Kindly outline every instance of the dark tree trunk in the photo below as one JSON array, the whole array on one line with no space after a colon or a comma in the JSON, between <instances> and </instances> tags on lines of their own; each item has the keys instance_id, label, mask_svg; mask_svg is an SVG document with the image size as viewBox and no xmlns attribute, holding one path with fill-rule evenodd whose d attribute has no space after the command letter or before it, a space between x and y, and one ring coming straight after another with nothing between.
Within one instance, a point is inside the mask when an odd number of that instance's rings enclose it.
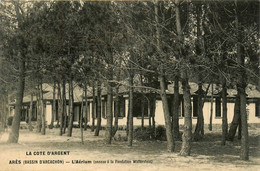
<instances>
[{"instance_id":1,"label":"dark tree trunk","mask_svg":"<svg viewBox=\"0 0 260 171\"><path fill-rule=\"evenodd\" d=\"M84 94L85 104L85 113L84 128L85 132L87 130L88 116L88 111L89 113L88 109L87 94L87 85L85 84Z\"/></svg>"},{"instance_id":2,"label":"dark tree trunk","mask_svg":"<svg viewBox=\"0 0 260 171\"><path fill-rule=\"evenodd\" d=\"M2 130L4 131L6 127L6 119L8 115L8 106L9 108L8 101L8 94L7 92L3 92L2 98L1 102L2 100L2 112L1 116Z\"/></svg>"},{"instance_id":3,"label":"dark tree trunk","mask_svg":"<svg viewBox=\"0 0 260 171\"><path fill-rule=\"evenodd\" d=\"M240 112L240 101L239 94L237 94L234 107L234 114L233 119L231 123L229 131L227 136L227 140L229 141L233 141L236 133L237 128L239 124Z\"/></svg>"},{"instance_id":4,"label":"dark tree trunk","mask_svg":"<svg viewBox=\"0 0 260 171\"><path fill-rule=\"evenodd\" d=\"M63 99L66 99L66 94L65 90L66 88L65 80L63 80L62 83L62 88L61 103L61 109L60 124L60 134L62 137L63 131L64 121L64 117L66 113L65 114L66 108L65 109L66 105L66 101Z\"/></svg>"},{"instance_id":5,"label":"dark tree trunk","mask_svg":"<svg viewBox=\"0 0 260 171\"><path fill-rule=\"evenodd\" d=\"M222 138L221 145L225 145L226 141L228 128L227 115L227 90L226 83L225 80L222 84L222 115L223 113L222 120Z\"/></svg>"},{"instance_id":6,"label":"dark tree trunk","mask_svg":"<svg viewBox=\"0 0 260 171\"><path fill-rule=\"evenodd\" d=\"M240 91L240 103L241 121L241 141L240 158L243 160L249 160L249 150L248 133L248 129L247 116L246 107L247 101L246 96L245 89L243 86Z\"/></svg>"},{"instance_id":7,"label":"dark tree trunk","mask_svg":"<svg viewBox=\"0 0 260 171\"><path fill-rule=\"evenodd\" d=\"M160 73L158 77L158 79L160 83L160 95L162 100L164 117L165 121L166 132L167 144L167 148L168 152L173 152L175 147L174 136L173 138L172 129L172 125L170 115L168 100L167 98L166 91L165 79L163 73L164 75L164 69L162 64L161 63L160 69ZM157 48L160 56L161 49L160 46L160 32L159 25L158 8L159 4L157 3L155 4L154 5L155 14L156 30Z\"/></svg>"},{"instance_id":8,"label":"dark tree trunk","mask_svg":"<svg viewBox=\"0 0 260 171\"><path fill-rule=\"evenodd\" d=\"M41 132L42 135L45 135L46 127L46 120L44 107L43 94L42 86L42 82L41 80L40 89L40 100L41 110L41 114L42 120L41 118L42 123Z\"/></svg>"},{"instance_id":9,"label":"dark tree trunk","mask_svg":"<svg viewBox=\"0 0 260 171\"><path fill-rule=\"evenodd\" d=\"M154 96L152 103L152 113L151 111L152 119L152 126L154 134L154 137L156 137L156 130L155 121L155 117L156 103L156 96Z\"/></svg>"},{"instance_id":10,"label":"dark tree trunk","mask_svg":"<svg viewBox=\"0 0 260 171\"><path fill-rule=\"evenodd\" d=\"M129 119L128 126L128 146L132 146L133 140L133 77L132 73L130 73L129 84L129 112L128 116L129 114L128 118L129 116L128 121Z\"/></svg>"},{"instance_id":11,"label":"dark tree trunk","mask_svg":"<svg viewBox=\"0 0 260 171\"><path fill-rule=\"evenodd\" d=\"M212 131L212 124L213 110L213 93L214 89L213 88L213 84L211 84L211 101L210 114L209 128L209 131Z\"/></svg>"},{"instance_id":12,"label":"dark tree trunk","mask_svg":"<svg viewBox=\"0 0 260 171\"><path fill-rule=\"evenodd\" d=\"M74 116L74 95L72 94L74 94L73 90L74 92L73 87L73 83L72 76L69 81L69 120L68 131L67 136L71 137L72 135L73 124ZM81 117L81 112L80 115Z\"/></svg>"},{"instance_id":13,"label":"dark tree trunk","mask_svg":"<svg viewBox=\"0 0 260 171\"><path fill-rule=\"evenodd\" d=\"M97 126L95 132L95 136L99 136L99 132L101 128L101 86L98 80L97 91Z\"/></svg>"},{"instance_id":14,"label":"dark tree trunk","mask_svg":"<svg viewBox=\"0 0 260 171\"><path fill-rule=\"evenodd\" d=\"M92 107L92 123L91 132L94 132L95 126L95 122L96 108L96 99L95 90L95 86L93 82L92 91L93 96L92 100L93 98Z\"/></svg>"},{"instance_id":15,"label":"dark tree trunk","mask_svg":"<svg viewBox=\"0 0 260 171\"><path fill-rule=\"evenodd\" d=\"M241 134L242 128L241 118L241 114L239 111L239 116L238 121L239 125L238 123L238 140L241 140L242 136Z\"/></svg>"},{"instance_id":16,"label":"dark tree trunk","mask_svg":"<svg viewBox=\"0 0 260 171\"><path fill-rule=\"evenodd\" d=\"M198 96L198 106L197 110L198 108L197 114L198 112L197 122L194 135L194 140L197 141L201 139L203 135L202 132L204 133L203 128L204 123L203 120L203 102L202 98L203 94L202 83L199 83Z\"/></svg>"},{"instance_id":17,"label":"dark tree trunk","mask_svg":"<svg viewBox=\"0 0 260 171\"><path fill-rule=\"evenodd\" d=\"M19 60L19 76L17 84L16 102L15 109L15 114L13 118L12 126L11 131L9 134L8 142L11 143L18 143L19 135L20 121L22 108L23 100L25 75L25 63L23 55Z\"/></svg>"},{"instance_id":18,"label":"dark tree trunk","mask_svg":"<svg viewBox=\"0 0 260 171\"><path fill-rule=\"evenodd\" d=\"M183 71L183 75L182 86L183 90L184 106L184 131L182 137L182 145L180 153L181 156L189 156L191 151L191 144L192 130L192 126L191 109L191 98L190 89L188 81L187 71Z\"/></svg>"},{"instance_id":19,"label":"dark tree trunk","mask_svg":"<svg viewBox=\"0 0 260 171\"><path fill-rule=\"evenodd\" d=\"M63 134L65 134L68 123L68 118L67 107L66 92L66 79L63 84L64 84L63 86L64 90L63 93L63 119L64 117L63 122ZM69 110L70 112L70 109Z\"/></svg>"},{"instance_id":20,"label":"dark tree trunk","mask_svg":"<svg viewBox=\"0 0 260 171\"><path fill-rule=\"evenodd\" d=\"M201 73L203 69L202 67L198 67L199 73L198 75L199 79L198 99L198 108L197 114L198 114L196 127L195 130L194 136L194 140L197 141L203 137L204 133L204 126L203 107L203 98L202 100L203 95L202 82L203 78L202 73ZM195 43L196 53L197 56L201 56L205 54L201 53L203 52L203 44L202 39L203 41L202 34L202 28L201 21L203 24L202 16L202 4L200 3L199 2L196 6L196 11L197 15L196 19L197 23L197 38Z\"/></svg>"},{"instance_id":21,"label":"dark tree trunk","mask_svg":"<svg viewBox=\"0 0 260 171\"><path fill-rule=\"evenodd\" d=\"M62 114L61 113L62 106L61 91L60 84L58 81L57 92L58 106L58 112L57 125L55 126L59 127L60 125L61 118Z\"/></svg>"},{"instance_id":22,"label":"dark tree trunk","mask_svg":"<svg viewBox=\"0 0 260 171\"><path fill-rule=\"evenodd\" d=\"M172 121L173 135L175 139L179 139L180 135L179 130L179 108L180 104L179 95L179 77L177 76L175 76L174 83L174 95L173 104Z\"/></svg>"},{"instance_id":23,"label":"dark tree trunk","mask_svg":"<svg viewBox=\"0 0 260 171\"><path fill-rule=\"evenodd\" d=\"M53 129L54 123L54 118L56 114L56 83L54 80L53 87L53 96L52 109L51 122L49 126L50 129Z\"/></svg>"},{"instance_id":24,"label":"dark tree trunk","mask_svg":"<svg viewBox=\"0 0 260 171\"><path fill-rule=\"evenodd\" d=\"M65 105L64 109L65 107L64 112L63 118L64 116L63 123L63 133L64 135L66 133L66 129L68 125L68 117L67 110L67 106ZM69 110L70 112L70 109Z\"/></svg>"},{"instance_id":25,"label":"dark tree trunk","mask_svg":"<svg viewBox=\"0 0 260 171\"><path fill-rule=\"evenodd\" d=\"M81 104L80 119L80 124L81 138L81 144L84 144L83 129L83 117L84 109L83 111L84 103L84 99L82 98Z\"/></svg>"},{"instance_id":26,"label":"dark tree trunk","mask_svg":"<svg viewBox=\"0 0 260 171\"><path fill-rule=\"evenodd\" d=\"M183 71L181 71L182 81L183 96L184 102L184 131L182 137L182 145L180 153L181 156L189 156L190 154L191 148L192 128L191 108L191 96L190 91L189 80L187 70L183 69ZM176 3L177 4L175 8L176 20L176 25L178 36L179 43L178 45L179 53L179 57L182 57L185 61L185 56L183 53L183 51L182 44L184 40L182 32L181 22L180 11L180 4L179 0L177 0Z\"/></svg>"},{"instance_id":27,"label":"dark tree trunk","mask_svg":"<svg viewBox=\"0 0 260 171\"><path fill-rule=\"evenodd\" d=\"M143 91L141 91L142 95L141 108L141 128L143 131L144 127L144 114L145 110L144 112L145 107L144 109L145 105L144 107L145 103L144 101L146 100L144 96ZM141 86L143 86L143 79L141 74L140 77Z\"/></svg>"},{"instance_id":28,"label":"dark tree trunk","mask_svg":"<svg viewBox=\"0 0 260 171\"><path fill-rule=\"evenodd\" d=\"M127 117L126 130L127 137L128 137L129 131L129 118L130 114L129 116L130 110L130 90L129 92L128 105Z\"/></svg>"},{"instance_id":29,"label":"dark tree trunk","mask_svg":"<svg viewBox=\"0 0 260 171\"><path fill-rule=\"evenodd\" d=\"M151 129L152 125L151 120L151 116L152 106L151 99L152 101L151 96L148 101L148 111L149 125L149 129Z\"/></svg>"},{"instance_id":30,"label":"dark tree trunk","mask_svg":"<svg viewBox=\"0 0 260 171\"><path fill-rule=\"evenodd\" d=\"M114 126L112 137L114 137L118 129L118 119L120 111L120 107L119 103L120 103L119 99L120 101L119 96L119 86L116 87L115 96L115 105L114 110L115 108L114 113L115 117Z\"/></svg>"},{"instance_id":31,"label":"dark tree trunk","mask_svg":"<svg viewBox=\"0 0 260 171\"><path fill-rule=\"evenodd\" d=\"M107 118L106 133L105 132L106 142L107 144L111 144L112 136L112 132L113 118L112 109L113 95L112 88L110 84L111 83L108 83L107 92L108 92L107 99L107 116L106 116Z\"/></svg>"},{"instance_id":32,"label":"dark tree trunk","mask_svg":"<svg viewBox=\"0 0 260 171\"><path fill-rule=\"evenodd\" d=\"M141 118L142 116L141 121L141 128L143 131L144 127L144 104L145 106L144 102L145 98L144 100L144 94L142 97L141 107L142 105L141 110Z\"/></svg>"},{"instance_id":33,"label":"dark tree trunk","mask_svg":"<svg viewBox=\"0 0 260 171\"><path fill-rule=\"evenodd\" d=\"M41 113L42 114L41 110L42 112L41 105L40 90L39 84L38 86L37 84L37 132L41 133L39 132L41 132L42 123L41 119L42 119Z\"/></svg>"},{"instance_id":34,"label":"dark tree trunk","mask_svg":"<svg viewBox=\"0 0 260 171\"><path fill-rule=\"evenodd\" d=\"M32 119L33 105L33 93L31 93L30 105L29 116L28 124L29 126L29 131L33 131L31 120Z\"/></svg>"},{"instance_id":35,"label":"dark tree trunk","mask_svg":"<svg viewBox=\"0 0 260 171\"><path fill-rule=\"evenodd\" d=\"M169 107L167 98L166 94L165 85L165 81L163 76L159 76L160 86L160 93L162 101L163 107L164 116L165 122L166 132L167 144L167 148L168 152L173 152L175 147L174 136L173 138L172 129L172 125L170 117Z\"/></svg>"},{"instance_id":36,"label":"dark tree trunk","mask_svg":"<svg viewBox=\"0 0 260 171\"><path fill-rule=\"evenodd\" d=\"M235 2L236 10L236 15L235 19L236 25L237 47L237 60L239 65L238 72L239 72L238 77L239 82L238 83L237 88L239 93L240 101L240 107L241 127L241 144L240 155L240 159L245 160L249 160L249 151L248 132L248 128L247 117L246 106L247 102L245 88L246 90L247 83L247 79L245 67L245 57L244 46L242 46L243 40L242 29L243 31L240 20L241 15L243 15L241 11L238 9L238 5L236 0Z\"/></svg>"}]
</instances>

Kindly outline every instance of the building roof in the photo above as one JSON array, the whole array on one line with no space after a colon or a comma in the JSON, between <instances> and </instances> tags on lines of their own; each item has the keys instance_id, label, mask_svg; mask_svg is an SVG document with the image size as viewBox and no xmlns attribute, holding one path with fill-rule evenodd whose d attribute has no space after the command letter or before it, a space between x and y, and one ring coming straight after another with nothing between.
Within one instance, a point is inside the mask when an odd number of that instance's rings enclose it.
<instances>
[{"instance_id":1,"label":"building roof","mask_svg":"<svg viewBox=\"0 0 260 171\"><path fill-rule=\"evenodd\" d=\"M51 85L44 83L43 86L43 92L44 92L43 96L44 100L53 100L53 85ZM260 98L260 92L255 88L257 87L251 84L249 84L246 88L247 97L250 98ZM74 84L74 102L81 102L84 95L84 93L83 89L78 86L79 85ZM190 85L190 89L191 95L196 95L196 91L198 90L198 84L194 83L195 82L190 82L189 85ZM222 87L215 84L213 84L213 94L216 95L220 93L222 89ZM237 93L237 89L228 89L227 91L228 95L226 96L231 97L235 97ZM119 94L123 94L128 92L128 87L124 85L123 85L119 87ZM174 92L174 84L169 84L167 89L166 92L168 94L173 94ZM92 98L92 87L88 85L88 90L87 94L88 98ZM29 103L31 99L31 95L26 95L28 96L24 96L23 101L25 103ZM106 87L102 86L101 93L101 95L105 95L107 94ZM69 99L69 87L67 83L66 88L66 99ZM136 92L142 92L142 90L147 93L147 91L145 91L141 88L139 87L135 87L134 90ZM212 87L211 89L212 83L208 89L207 96L211 96L212 91L211 93ZM203 84L202 87L205 92L208 87L208 84ZM179 90L180 94L183 94L182 87L180 83L179 85ZM37 96L33 96L33 100L35 101ZM57 88L56 90L56 100L57 98Z\"/></svg>"}]
</instances>

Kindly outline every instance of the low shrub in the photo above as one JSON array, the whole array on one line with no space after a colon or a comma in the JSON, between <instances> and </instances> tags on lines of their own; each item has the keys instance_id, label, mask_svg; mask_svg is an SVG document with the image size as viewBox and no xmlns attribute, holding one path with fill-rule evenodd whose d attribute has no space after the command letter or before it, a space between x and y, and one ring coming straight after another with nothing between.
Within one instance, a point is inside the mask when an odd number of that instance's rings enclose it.
<instances>
[{"instance_id":1,"label":"low shrub","mask_svg":"<svg viewBox=\"0 0 260 171\"><path fill-rule=\"evenodd\" d=\"M145 127L143 129L140 127L136 128L134 131L134 139L140 141L157 140L164 141L168 140L166 138L166 130L164 126L159 126L161 125L157 126L155 131L154 132L153 128Z\"/></svg>"},{"instance_id":2,"label":"low shrub","mask_svg":"<svg viewBox=\"0 0 260 171\"><path fill-rule=\"evenodd\" d=\"M117 133L113 138L115 141L127 141L127 136L122 136L122 135Z\"/></svg>"},{"instance_id":3,"label":"low shrub","mask_svg":"<svg viewBox=\"0 0 260 171\"><path fill-rule=\"evenodd\" d=\"M158 140L162 141L166 141L166 130L164 126L160 126L160 125L156 127L156 134L155 139Z\"/></svg>"},{"instance_id":4,"label":"low shrub","mask_svg":"<svg viewBox=\"0 0 260 171\"><path fill-rule=\"evenodd\" d=\"M152 140L156 139L154 137L154 133L153 129L148 127L144 127L143 129L140 127L139 127L135 129L134 132L134 139L138 140L139 141L143 141Z\"/></svg>"}]
</instances>

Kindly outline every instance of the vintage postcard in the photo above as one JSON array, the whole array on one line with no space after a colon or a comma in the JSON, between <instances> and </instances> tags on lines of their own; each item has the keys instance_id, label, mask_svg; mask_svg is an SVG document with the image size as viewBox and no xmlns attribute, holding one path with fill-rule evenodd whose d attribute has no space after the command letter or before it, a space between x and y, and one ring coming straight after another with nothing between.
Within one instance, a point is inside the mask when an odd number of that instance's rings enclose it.
<instances>
[{"instance_id":1,"label":"vintage postcard","mask_svg":"<svg viewBox=\"0 0 260 171\"><path fill-rule=\"evenodd\" d=\"M260 39L259 34L260 2L255 0L192 0L105 1L71 0L0 0L0 171L73 170L128 170L133 171L156 170L260 170Z\"/></svg>"}]
</instances>

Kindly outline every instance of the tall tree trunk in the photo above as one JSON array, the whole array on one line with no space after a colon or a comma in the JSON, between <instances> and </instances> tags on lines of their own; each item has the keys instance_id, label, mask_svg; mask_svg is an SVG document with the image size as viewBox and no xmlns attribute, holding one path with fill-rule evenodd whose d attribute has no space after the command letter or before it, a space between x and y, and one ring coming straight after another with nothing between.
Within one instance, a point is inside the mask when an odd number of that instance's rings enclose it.
<instances>
[{"instance_id":1,"label":"tall tree trunk","mask_svg":"<svg viewBox=\"0 0 260 171\"><path fill-rule=\"evenodd\" d=\"M152 117L151 113L152 109L152 106L151 99L152 101L151 96L148 101L148 115L149 121L148 119L149 123L149 128L150 130L152 126L151 119L151 115ZM151 93L150 92L150 94L151 94Z\"/></svg>"},{"instance_id":2,"label":"tall tree trunk","mask_svg":"<svg viewBox=\"0 0 260 171\"><path fill-rule=\"evenodd\" d=\"M227 92L226 81L223 81L222 86L222 113L223 117L222 115L222 138L221 145L225 145L226 141L228 128L227 115Z\"/></svg>"},{"instance_id":3,"label":"tall tree trunk","mask_svg":"<svg viewBox=\"0 0 260 171\"><path fill-rule=\"evenodd\" d=\"M92 107L92 123L91 132L94 132L95 126L95 122L96 108L96 102L95 87L95 83L93 83L92 90L92 96L93 94L92 98L93 96L92 100L93 98Z\"/></svg>"},{"instance_id":4,"label":"tall tree trunk","mask_svg":"<svg viewBox=\"0 0 260 171\"><path fill-rule=\"evenodd\" d=\"M114 126L112 137L114 137L118 129L118 119L120 111L120 107L119 103L120 105L119 92L119 86L117 86L115 90L115 102L114 113L115 117Z\"/></svg>"},{"instance_id":5,"label":"tall tree trunk","mask_svg":"<svg viewBox=\"0 0 260 171\"><path fill-rule=\"evenodd\" d=\"M63 134L65 134L68 123L68 118L67 107L66 92L66 81L64 81L64 86L63 84L64 89L63 96L63 118L64 116L63 123Z\"/></svg>"},{"instance_id":6,"label":"tall tree trunk","mask_svg":"<svg viewBox=\"0 0 260 171\"><path fill-rule=\"evenodd\" d=\"M240 20L241 15L243 15L238 6L237 0L235 0L236 13L235 20L236 26L237 46L237 59L239 67L238 70L239 74L238 75L238 82L237 89L239 93L240 103L240 107L241 127L241 144L240 155L240 159L245 160L249 160L249 152L248 133L248 128L247 117L246 106L247 102L245 89L247 85L247 79L245 67L245 58L244 47L242 46L243 40L242 29L243 31Z\"/></svg>"},{"instance_id":7,"label":"tall tree trunk","mask_svg":"<svg viewBox=\"0 0 260 171\"><path fill-rule=\"evenodd\" d=\"M201 73L203 69L202 67L198 67L199 73L198 75L199 79L198 99L198 103L197 114L198 114L196 128L195 127L194 140L196 141L202 138L204 134L204 126L203 107L203 101L202 97L203 95L202 82L203 78L202 73ZM204 55L202 50L206 51L203 48L203 44L202 39L203 41L202 34L202 28L201 21L203 24L202 18L201 16L203 15L202 10L202 5L201 3L197 3L196 5L196 9L197 17L196 15L197 27L197 38L195 43L196 51L195 49L196 53L197 56L201 56Z\"/></svg>"},{"instance_id":8,"label":"tall tree trunk","mask_svg":"<svg viewBox=\"0 0 260 171\"><path fill-rule=\"evenodd\" d=\"M129 119L128 128L128 146L132 146L133 140L133 75L134 74L130 73L129 84L129 112L128 116L129 114L128 118L129 116L128 121ZM130 72L132 72L131 70Z\"/></svg>"},{"instance_id":9,"label":"tall tree trunk","mask_svg":"<svg viewBox=\"0 0 260 171\"><path fill-rule=\"evenodd\" d=\"M145 99L143 94L142 98L141 107L141 128L143 131L144 127L144 105L145 105L144 101Z\"/></svg>"},{"instance_id":10,"label":"tall tree trunk","mask_svg":"<svg viewBox=\"0 0 260 171\"><path fill-rule=\"evenodd\" d=\"M156 103L156 96L154 96L152 103L152 109L151 113L152 117L152 126L154 134L154 137L156 137L156 130L155 121L155 117Z\"/></svg>"},{"instance_id":11,"label":"tall tree trunk","mask_svg":"<svg viewBox=\"0 0 260 171\"><path fill-rule=\"evenodd\" d=\"M231 123L229 131L227 136L227 140L229 141L233 141L236 133L237 128L239 124L240 110L240 101L239 94L237 94L235 101L234 110L234 114L233 119Z\"/></svg>"},{"instance_id":12,"label":"tall tree trunk","mask_svg":"<svg viewBox=\"0 0 260 171\"><path fill-rule=\"evenodd\" d=\"M62 83L62 87L61 102L61 110L60 125L60 134L62 137L63 131L64 121L64 117L66 113L65 114L66 108L65 109L66 105L66 100L63 99L66 99L66 82L64 78L63 77Z\"/></svg>"},{"instance_id":13,"label":"tall tree trunk","mask_svg":"<svg viewBox=\"0 0 260 171\"><path fill-rule=\"evenodd\" d=\"M8 100L9 102L8 97L8 92L6 92L6 95L3 100L4 104L3 105L3 111L4 109L3 113L3 117L2 126L4 131L6 127L6 123L7 117L9 113L8 109L9 111L9 104Z\"/></svg>"},{"instance_id":14,"label":"tall tree trunk","mask_svg":"<svg viewBox=\"0 0 260 171\"><path fill-rule=\"evenodd\" d=\"M99 136L99 132L101 128L101 86L99 81L98 80L97 91L97 126L95 132L95 136Z\"/></svg>"},{"instance_id":15,"label":"tall tree trunk","mask_svg":"<svg viewBox=\"0 0 260 171\"><path fill-rule=\"evenodd\" d=\"M189 156L191 151L191 144L192 130L192 126L191 109L191 98L190 89L188 81L187 71L183 71L183 75L182 86L183 90L184 106L184 131L182 137L182 145L180 153L181 156Z\"/></svg>"},{"instance_id":16,"label":"tall tree trunk","mask_svg":"<svg viewBox=\"0 0 260 171\"><path fill-rule=\"evenodd\" d=\"M0 110L1 108L0 113L1 123L0 134L2 130L3 131L5 128L5 106L4 97L5 99L4 94L2 97L0 96L1 97L0 100L1 101L0 106ZM0 64L1 66L1 62Z\"/></svg>"},{"instance_id":17,"label":"tall tree trunk","mask_svg":"<svg viewBox=\"0 0 260 171\"><path fill-rule=\"evenodd\" d=\"M110 84L111 83L108 83L107 88L107 111L106 115L107 119L106 131L105 136L106 142L107 144L111 144L112 136L112 132L113 116L112 112L113 110L112 111L113 95L112 88Z\"/></svg>"},{"instance_id":18,"label":"tall tree trunk","mask_svg":"<svg viewBox=\"0 0 260 171\"><path fill-rule=\"evenodd\" d=\"M85 132L87 130L88 116L88 111L89 113L88 108L87 93L87 84L85 84L84 92L85 106L85 113L84 128Z\"/></svg>"},{"instance_id":19,"label":"tall tree trunk","mask_svg":"<svg viewBox=\"0 0 260 171\"><path fill-rule=\"evenodd\" d=\"M179 91L179 77L177 76L175 76L174 81L174 95L173 104L174 102L173 106L172 121L173 135L175 139L179 139L180 135L179 128L179 108L180 104Z\"/></svg>"},{"instance_id":20,"label":"tall tree trunk","mask_svg":"<svg viewBox=\"0 0 260 171\"><path fill-rule=\"evenodd\" d=\"M42 86L42 82L41 80L40 87L40 100L41 110L41 114L42 120L41 118L42 123L41 132L42 135L45 135L46 126L46 122L45 113L44 106L43 93Z\"/></svg>"},{"instance_id":21,"label":"tall tree trunk","mask_svg":"<svg viewBox=\"0 0 260 171\"><path fill-rule=\"evenodd\" d=\"M73 82L72 75L69 81L69 120L68 131L67 136L71 137L72 135L73 124L74 116L74 100L73 93L74 95L73 90L74 92L73 87ZM81 112L80 115L81 117Z\"/></svg>"},{"instance_id":22,"label":"tall tree trunk","mask_svg":"<svg viewBox=\"0 0 260 171\"><path fill-rule=\"evenodd\" d=\"M60 124L62 113L61 114L62 109L61 111L62 107L62 103L61 94L60 82L58 82L57 88L57 92L58 106L58 112L57 125L55 126L60 127Z\"/></svg>"},{"instance_id":23,"label":"tall tree trunk","mask_svg":"<svg viewBox=\"0 0 260 171\"><path fill-rule=\"evenodd\" d=\"M16 101L15 110L15 114L13 118L12 126L11 131L9 134L8 142L11 143L18 143L19 135L20 121L22 109L23 101L24 88L25 70L25 61L24 56L21 56L20 60L19 58L19 75L17 84Z\"/></svg>"},{"instance_id":24,"label":"tall tree trunk","mask_svg":"<svg viewBox=\"0 0 260 171\"><path fill-rule=\"evenodd\" d=\"M161 63L160 69L160 73L158 77L160 84L160 95L162 100L164 117L165 121L166 132L167 144L167 148L168 152L173 152L175 147L174 136L173 138L172 129L172 125L170 115L169 106L166 93L166 88L164 75L164 69ZM160 46L160 34L159 23L159 19L158 14L159 16L158 9L158 1L154 6L155 13L156 31L157 49L160 56L161 51Z\"/></svg>"},{"instance_id":25,"label":"tall tree trunk","mask_svg":"<svg viewBox=\"0 0 260 171\"><path fill-rule=\"evenodd\" d=\"M246 104L247 102L246 97L245 88L240 88L240 103L241 121L241 141L240 158L243 160L249 160L249 150L248 133L248 126L247 119Z\"/></svg>"},{"instance_id":26,"label":"tall tree trunk","mask_svg":"<svg viewBox=\"0 0 260 171\"><path fill-rule=\"evenodd\" d=\"M40 87L41 86L37 85L37 132L41 133L39 132L41 132L42 122L42 114L41 110L42 112L41 105L40 91Z\"/></svg>"},{"instance_id":27,"label":"tall tree trunk","mask_svg":"<svg viewBox=\"0 0 260 171\"><path fill-rule=\"evenodd\" d=\"M29 131L33 131L31 120L32 119L33 107L33 93L31 92L30 106L29 115L28 126L29 124Z\"/></svg>"},{"instance_id":28,"label":"tall tree trunk","mask_svg":"<svg viewBox=\"0 0 260 171\"><path fill-rule=\"evenodd\" d=\"M67 133L66 132L66 129L68 125L68 117L67 108L67 103L65 98L64 102L66 103L63 103L63 109L64 107L63 112L64 110L63 118L64 116L63 123L63 134ZM68 110L69 112L70 110L71 109Z\"/></svg>"},{"instance_id":29,"label":"tall tree trunk","mask_svg":"<svg viewBox=\"0 0 260 171\"><path fill-rule=\"evenodd\" d=\"M129 130L129 118L130 114L129 116L130 112L130 90L129 92L128 105L127 117L126 128L126 134L128 138Z\"/></svg>"},{"instance_id":30,"label":"tall tree trunk","mask_svg":"<svg viewBox=\"0 0 260 171\"><path fill-rule=\"evenodd\" d=\"M2 124L0 129L0 133L2 128L2 131L4 131L6 126L6 118L8 113L7 109L8 111L8 105L9 107L8 102L8 93L3 92L2 96L0 96L1 97L0 100L2 102L0 107L2 110L2 114L0 111L1 124ZM1 62L0 64L1 66Z\"/></svg>"},{"instance_id":31,"label":"tall tree trunk","mask_svg":"<svg viewBox=\"0 0 260 171\"><path fill-rule=\"evenodd\" d=\"M213 110L213 93L214 89L213 88L213 84L211 84L211 100L210 113L209 129L209 131L212 131L212 124Z\"/></svg>"},{"instance_id":32,"label":"tall tree trunk","mask_svg":"<svg viewBox=\"0 0 260 171\"><path fill-rule=\"evenodd\" d=\"M202 83L199 83L198 96L198 106L197 111L198 109L197 114L198 112L197 122L194 135L194 140L197 141L202 138L203 134L202 134L204 122L203 124L203 103L202 96L203 94Z\"/></svg>"},{"instance_id":33,"label":"tall tree trunk","mask_svg":"<svg viewBox=\"0 0 260 171\"><path fill-rule=\"evenodd\" d=\"M144 112L145 107L144 109L145 105L144 107L145 103L144 101L146 100L144 96L143 90L141 90L142 97L140 98L142 99L141 104L141 128L143 131L144 127L144 114L145 110ZM141 74L140 77L141 86L143 86L143 79Z\"/></svg>"},{"instance_id":34,"label":"tall tree trunk","mask_svg":"<svg viewBox=\"0 0 260 171\"><path fill-rule=\"evenodd\" d=\"M191 108L191 99L190 88L189 84L188 71L184 69L183 69L182 73L181 71L182 81L183 96L184 102L184 131L182 137L182 145L180 153L180 155L184 156L188 156L190 155L191 147L192 127ZM179 44L177 44L179 47L179 56L184 58L185 60L185 57L183 53L183 48L181 47L184 40L182 32L180 15L180 11L179 7L180 3L179 0L176 0L176 4L177 4L175 8L176 20L176 24L178 36Z\"/></svg>"},{"instance_id":35,"label":"tall tree trunk","mask_svg":"<svg viewBox=\"0 0 260 171\"><path fill-rule=\"evenodd\" d=\"M83 111L84 105L83 106L84 102L84 98L82 98L81 104L80 119L80 124L81 138L81 144L84 144L83 129L83 117L84 109Z\"/></svg>"},{"instance_id":36,"label":"tall tree trunk","mask_svg":"<svg viewBox=\"0 0 260 171\"><path fill-rule=\"evenodd\" d=\"M169 108L168 103L165 87L165 82L164 77L160 75L159 77L160 85L160 93L162 101L163 107L164 116L165 122L166 132L167 144L167 148L168 152L173 152L175 147L175 145L174 138L172 134L172 130L170 116Z\"/></svg>"},{"instance_id":37,"label":"tall tree trunk","mask_svg":"<svg viewBox=\"0 0 260 171\"><path fill-rule=\"evenodd\" d=\"M52 109L51 122L49 126L50 129L53 129L54 122L54 118L56 115L56 83L54 79L53 88L53 96Z\"/></svg>"},{"instance_id":38,"label":"tall tree trunk","mask_svg":"<svg viewBox=\"0 0 260 171\"><path fill-rule=\"evenodd\" d=\"M241 140L242 137L241 132L242 131L242 123L241 123L241 113L239 112L239 118L238 118L238 122L239 124L238 124L238 140ZM239 110L240 111L240 110Z\"/></svg>"}]
</instances>

